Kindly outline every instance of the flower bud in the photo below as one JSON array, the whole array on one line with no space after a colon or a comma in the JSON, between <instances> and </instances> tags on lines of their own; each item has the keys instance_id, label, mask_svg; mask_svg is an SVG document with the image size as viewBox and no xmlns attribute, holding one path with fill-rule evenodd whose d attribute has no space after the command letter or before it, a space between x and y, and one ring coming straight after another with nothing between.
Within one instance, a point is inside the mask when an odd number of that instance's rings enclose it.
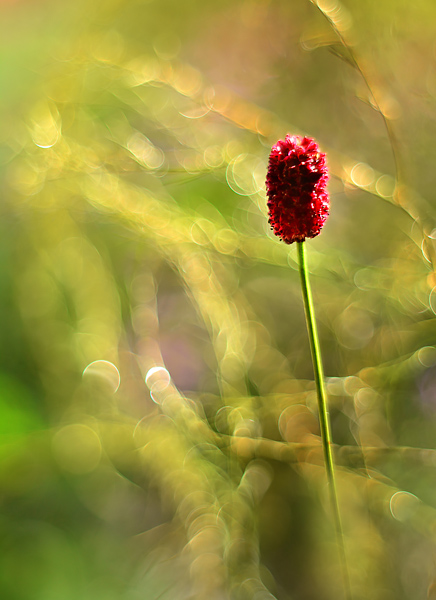
<instances>
[{"instance_id":1,"label":"flower bud","mask_svg":"<svg viewBox=\"0 0 436 600\"><path fill-rule=\"evenodd\" d=\"M286 135L285 141L279 140L273 147L270 155L266 183L268 205L269 221L275 234L281 238L285 243L301 242L308 238L313 238L319 234L329 214L329 196L326 188L328 177L328 171L324 152L320 152L318 145L312 138Z\"/></svg>"}]
</instances>

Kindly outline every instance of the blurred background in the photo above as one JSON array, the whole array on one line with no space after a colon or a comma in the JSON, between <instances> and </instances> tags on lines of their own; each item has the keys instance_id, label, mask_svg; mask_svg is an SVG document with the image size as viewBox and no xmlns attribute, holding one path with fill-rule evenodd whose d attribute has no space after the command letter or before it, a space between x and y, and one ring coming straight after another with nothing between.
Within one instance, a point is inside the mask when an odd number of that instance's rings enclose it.
<instances>
[{"instance_id":1,"label":"blurred background","mask_svg":"<svg viewBox=\"0 0 436 600\"><path fill-rule=\"evenodd\" d=\"M329 159L331 215L321 235L307 244L329 396L346 551L354 600L436 599L436 312L434 170L436 122L436 5L431 1L247 0L222 1L122 0L59 2L52 0L2 0L0 26L0 165L1 173L0 234L0 597L5 600L329 600L343 598L343 583L326 489L313 378L294 248L273 237L267 222L264 180L271 145L288 133L314 136Z\"/></svg>"}]
</instances>

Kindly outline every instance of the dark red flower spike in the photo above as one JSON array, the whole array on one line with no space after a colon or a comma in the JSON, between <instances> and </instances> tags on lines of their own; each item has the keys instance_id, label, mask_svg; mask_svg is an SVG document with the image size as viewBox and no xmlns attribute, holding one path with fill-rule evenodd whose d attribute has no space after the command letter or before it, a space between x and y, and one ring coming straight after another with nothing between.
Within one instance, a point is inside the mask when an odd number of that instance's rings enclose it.
<instances>
[{"instance_id":1,"label":"dark red flower spike","mask_svg":"<svg viewBox=\"0 0 436 600\"><path fill-rule=\"evenodd\" d=\"M328 177L328 171L324 152L320 152L318 145L312 138L286 135L285 140L279 140L273 147L270 155L266 183L268 201L269 221L275 234L288 244L295 242L301 242L308 238L313 238L319 234L329 214L329 197L326 188Z\"/></svg>"}]
</instances>

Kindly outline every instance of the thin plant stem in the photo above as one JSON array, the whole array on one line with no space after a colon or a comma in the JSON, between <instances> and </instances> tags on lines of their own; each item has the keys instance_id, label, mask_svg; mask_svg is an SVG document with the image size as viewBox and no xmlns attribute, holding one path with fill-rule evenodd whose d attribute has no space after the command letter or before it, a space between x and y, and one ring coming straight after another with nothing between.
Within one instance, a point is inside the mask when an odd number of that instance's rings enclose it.
<instances>
[{"instance_id":1,"label":"thin plant stem","mask_svg":"<svg viewBox=\"0 0 436 600\"><path fill-rule=\"evenodd\" d=\"M333 515L340 559L342 566L344 580L345 596L347 600L351 600L351 591L345 550L343 532L335 479L335 472L331 445L332 441L324 380L323 367L314 310L312 295L307 267L305 242L297 242L299 262L299 270L304 303L307 327L309 337L317 394L320 429L331 504Z\"/></svg>"}]
</instances>

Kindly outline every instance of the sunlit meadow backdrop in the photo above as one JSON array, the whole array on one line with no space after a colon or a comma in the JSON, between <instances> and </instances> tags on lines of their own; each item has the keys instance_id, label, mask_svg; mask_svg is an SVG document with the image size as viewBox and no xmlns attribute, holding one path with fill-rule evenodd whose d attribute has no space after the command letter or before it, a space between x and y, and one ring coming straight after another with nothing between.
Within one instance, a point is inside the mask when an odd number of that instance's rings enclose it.
<instances>
[{"instance_id":1,"label":"sunlit meadow backdrop","mask_svg":"<svg viewBox=\"0 0 436 600\"><path fill-rule=\"evenodd\" d=\"M330 159L331 216L321 235L307 244L326 372L351 585L355 600L413 600L436 596L436 279L434 274L436 90L435 3L425 0L344 1L270 0L223 1L125 0L59 2L11 0L1 2L0 137L1 180L0 231L1 370L0 375L0 597L5 600L329 600L342 598L342 584L328 502L316 410L316 400L294 248L275 240L267 225L264 181L270 146L288 132L314 136Z\"/></svg>"}]
</instances>

